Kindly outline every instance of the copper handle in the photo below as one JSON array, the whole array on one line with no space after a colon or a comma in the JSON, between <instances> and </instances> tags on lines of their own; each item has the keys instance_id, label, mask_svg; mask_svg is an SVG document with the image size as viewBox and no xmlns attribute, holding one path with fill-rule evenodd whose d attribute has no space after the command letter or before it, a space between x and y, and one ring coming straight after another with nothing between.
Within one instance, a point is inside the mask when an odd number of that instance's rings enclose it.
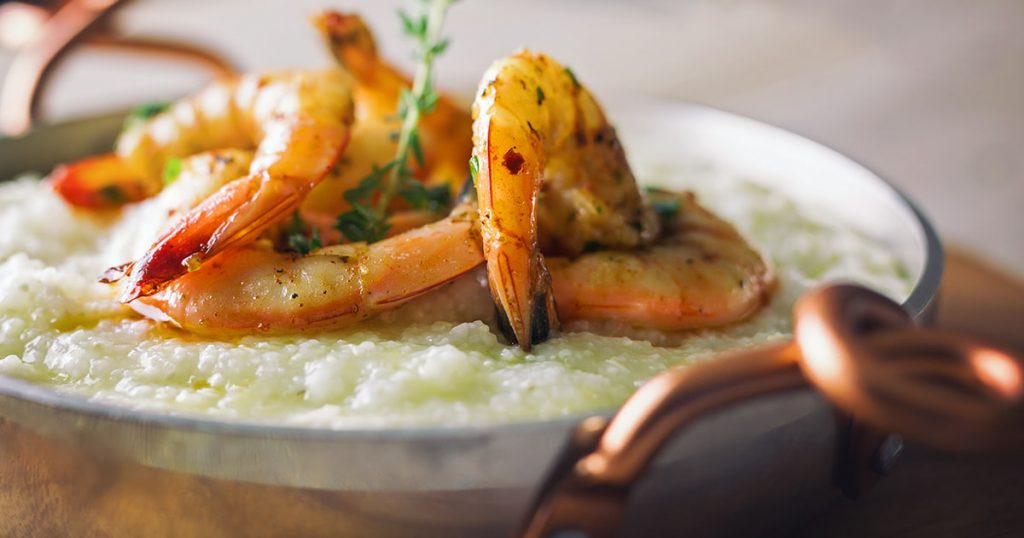
<instances>
[{"instance_id":1,"label":"copper handle","mask_svg":"<svg viewBox=\"0 0 1024 538\"><path fill-rule=\"evenodd\" d=\"M839 407L859 419L881 430L901 432L909 438L939 449L966 452L983 452L1024 447L1024 358L970 336L939 328L917 327L897 304L874 292L853 286L833 286L808 295L797 304L795 334L801 353L801 367L809 382Z\"/></svg>"},{"instance_id":2,"label":"copper handle","mask_svg":"<svg viewBox=\"0 0 1024 538\"><path fill-rule=\"evenodd\" d=\"M884 431L898 431L917 441L948 450L980 451L1024 446L1024 359L966 336L940 330L917 328L898 304L862 287L838 285L811 292L802 298L796 308L795 342L730 354L711 361L665 372L641 387L609 422L595 416L580 423L539 493L519 534L528 537L549 537L565 531L574 536L600 537L614 535L623 514L631 485L638 480L667 441L698 418L710 412L750 398L812 386L854 417Z\"/></svg>"},{"instance_id":3,"label":"copper handle","mask_svg":"<svg viewBox=\"0 0 1024 538\"><path fill-rule=\"evenodd\" d=\"M19 51L14 58L0 90L0 135L15 136L24 133L31 127L38 112L38 104L47 86L49 75L65 54L77 44L84 42L146 54L154 54L197 62L218 77L229 76L235 72L230 63L218 55L198 47L173 41L149 39L129 39L100 31L102 25L114 10L124 5L128 0L69 0L45 22L39 41Z\"/></svg>"}]
</instances>

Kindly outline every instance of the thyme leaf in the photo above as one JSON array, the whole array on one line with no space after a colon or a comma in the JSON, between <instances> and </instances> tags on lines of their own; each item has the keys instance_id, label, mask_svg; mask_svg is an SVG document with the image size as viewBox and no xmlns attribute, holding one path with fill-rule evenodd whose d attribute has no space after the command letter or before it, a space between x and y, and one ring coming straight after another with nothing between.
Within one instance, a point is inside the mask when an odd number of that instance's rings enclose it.
<instances>
[{"instance_id":1,"label":"thyme leaf","mask_svg":"<svg viewBox=\"0 0 1024 538\"><path fill-rule=\"evenodd\" d=\"M582 88L575 74L572 69L568 67L564 67L564 71L570 78L573 84L575 89Z\"/></svg>"},{"instance_id":2,"label":"thyme leaf","mask_svg":"<svg viewBox=\"0 0 1024 538\"><path fill-rule=\"evenodd\" d=\"M127 131L135 128L161 113L165 112L171 108L171 102L153 102L140 105L128 114L123 123L122 130Z\"/></svg>"},{"instance_id":3,"label":"thyme leaf","mask_svg":"<svg viewBox=\"0 0 1024 538\"><path fill-rule=\"evenodd\" d=\"M357 186L346 191L343 195L345 199L350 205L352 209L338 216L335 226L349 241L358 241L375 242L385 237L389 227L386 213L376 210L372 205L372 201L390 170L399 164L395 161L391 161L382 166L374 166L371 172L361 180Z\"/></svg>"},{"instance_id":4,"label":"thyme leaf","mask_svg":"<svg viewBox=\"0 0 1024 538\"><path fill-rule=\"evenodd\" d=\"M182 162L180 158L172 157L166 161L162 174L162 179L164 186L170 185L172 183L178 178L182 170Z\"/></svg>"},{"instance_id":5,"label":"thyme leaf","mask_svg":"<svg viewBox=\"0 0 1024 538\"><path fill-rule=\"evenodd\" d=\"M385 237L388 230L388 208L395 196L400 196L415 208L439 212L451 203L451 194L446 184L428 188L412 176L410 158L420 166L425 166L425 157L418 130L420 119L435 109L439 98L433 87L433 61L448 48L449 41L441 37L441 31L448 9L454 0L419 0L420 12L414 15L400 10L398 14L403 32L415 40L417 47L415 56L418 61L412 86L401 91L397 105L397 112L402 125L397 135L397 149L394 159L374 169L355 187L345 192L344 196L352 208L338 217L335 227L350 241L377 241Z\"/></svg>"},{"instance_id":6,"label":"thyme leaf","mask_svg":"<svg viewBox=\"0 0 1024 538\"><path fill-rule=\"evenodd\" d=\"M425 209L435 213L447 207L451 204L451 192L447 185L426 186L421 182L414 180L408 182L400 188L399 194L410 203L411 206L417 209Z\"/></svg>"},{"instance_id":7,"label":"thyme leaf","mask_svg":"<svg viewBox=\"0 0 1024 538\"><path fill-rule=\"evenodd\" d=\"M473 155L469 160L469 168L471 176L472 181L475 186L477 178L479 171L479 159L477 155Z\"/></svg>"},{"instance_id":8,"label":"thyme leaf","mask_svg":"<svg viewBox=\"0 0 1024 538\"><path fill-rule=\"evenodd\" d=\"M286 238L288 246L293 250L301 255L305 255L314 250L323 247L319 229L313 226L307 236L306 230L307 226L302 220L298 212L294 212L292 221L288 227Z\"/></svg>"}]
</instances>

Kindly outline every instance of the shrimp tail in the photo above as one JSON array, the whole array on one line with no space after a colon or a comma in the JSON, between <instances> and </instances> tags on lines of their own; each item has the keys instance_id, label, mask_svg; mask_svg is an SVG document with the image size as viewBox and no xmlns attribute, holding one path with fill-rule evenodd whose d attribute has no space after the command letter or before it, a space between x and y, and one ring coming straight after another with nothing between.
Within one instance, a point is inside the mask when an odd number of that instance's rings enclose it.
<instances>
[{"instance_id":1,"label":"shrimp tail","mask_svg":"<svg viewBox=\"0 0 1024 538\"><path fill-rule=\"evenodd\" d=\"M484 261L477 231L476 208L470 203L455 208L447 218L421 226L372 244L354 243L324 247L303 255L272 250L265 244L252 244L237 247L217 260L172 281L158 292L130 303L131 307L146 317L169 322L192 332L217 335L259 332L284 333L299 331L337 329L365 319L427 294L472 271Z\"/></svg>"},{"instance_id":2,"label":"shrimp tail","mask_svg":"<svg viewBox=\"0 0 1024 538\"><path fill-rule=\"evenodd\" d=\"M497 326L499 330L509 343L513 345L519 345L528 351L534 344L542 343L552 336L553 329L561 326L555 306L554 295L548 290L543 290L534 297L531 305L532 311L530 317L528 334L530 339L522 341L518 338L515 328L510 320L508 315L498 302L495 302L495 311Z\"/></svg>"},{"instance_id":3,"label":"shrimp tail","mask_svg":"<svg viewBox=\"0 0 1024 538\"><path fill-rule=\"evenodd\" d=\"M115 266L111 267L104 271L98 280L99 282L109 284L116 282L125 277L131 275L133 264L135 262L128 262Z\"/></svg>"},{"instance_id":4,"label":"shrimp tail","mask_svg":"<svg viewBox=\"0 0 1024 538\"><path fill-rule=\"evenodd\" d=\"M323 40L325 45L338 63L351 72L357 79L369 82L373 78L379 62L376 43L371 32L359 16L331 10L324 10L313 14L310 20Z\"/></svg>"},{"instance_id":5,"label":"shrimp tail","mask_svg":"<svg viewBox=\"0 0 1024 538\"><path fill-rule=\"evenodd\" d=\"M362 138L381 129L395 130L395 126L373 125L394 116L403 92L412 86L412 80L380 56L372 31L358 15L331 10L324 10L312 15L311 21L322 41L338 65L353 76L357 83L355 89L358 113L365 123L358 127ZM431 186L447 186L452 195L456 194L461 178L467 174L472 143L471 136L472 119L469 111L442 93L434 104L432 110L423 114L418 129L418 139L425 162L412 164L413 176ZM366 121L374 116L379 119Z\"/></svg>"},{"instance_id":6,"label":"shrimp tail","mask_svg":"<svg viewBox=\"0 0 1024 538\"><path fill-rule=\"evenodd\" d=\"M127 303L137 298L155 293L168 282L195 268L212 256L233 244L250 240L274 223L281 220L297 208L305 193L287 182L273 180L264 173L236 180L202 202L165 235L135 264L121 301Z\"/></svg>"},{"instance_id":7,"label":"shrimp tail","mask_svg":"<svg viewBox=\"0 0 1024 538\"><path fill-rule=\"evenodd\" d=\"M502 329L509 341L528 351L535 344L541 343L559 329L559 321L551 288L551 278L543 259L534 245L530 247L517 241L508 241L506 237L500 237L496 240L487 241L488 234L484 232L484 251L487 255L488 272L491 294L504 325ZM484 217L482 230L494 225Z\"/></svg>"},{"instance_id":8,"label":"shrimp tail","mask_svg":"<svg viewBox=\"0 0 1024 538\"><path fill-rule=\"evenodd\" d=\"M189 211L134 264L128 285L121 299L126 302L155 293L172 280L197 269L202 263L228 248L249 243L273 225L295 212L309 192L334 169L350 141L353 112L350 76L338 70L320 71L286 71L246 76L235 82L213 87L176 105L172 111L158 115L134 132L129 154L176 154L188 141L192 150L220 146L232 138L226 134L213 135L207 126L216 122L188 122L178 117L191 110L197 115L212 103L219 103L218 118L225 132L241 132L256 146L248 171L244 176L224 185ZM175 136L164 140L164 128L174 131Z\"/></svg>"},{"instance_id":9,"label":"shrimp tail","mask_svg":"<svg viewBox=\"0 0 1024 538\"><path fill-rule=\"evenodd\" d=\"M115 154L110 153L89 158L56 167L50 174L48 178L51 188L69 204L76 207L91 209L110 209L147 198L159 190L160 185L145 180L125 161Z\"/></svg>"}]
</instances>

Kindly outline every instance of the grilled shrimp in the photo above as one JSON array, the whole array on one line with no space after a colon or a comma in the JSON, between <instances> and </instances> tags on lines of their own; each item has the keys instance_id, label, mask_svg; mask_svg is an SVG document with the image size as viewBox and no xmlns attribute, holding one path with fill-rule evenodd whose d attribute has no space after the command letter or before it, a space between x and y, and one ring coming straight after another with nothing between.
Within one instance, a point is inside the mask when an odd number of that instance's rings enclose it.
<instances>
[{"instance_id":1,"label":"grilled shrimp","mask_svg":"<svg viewBox=\"0 0 1024 538\"><path fill-rule=\"evenodd\" d=\"M171 322L191 331L214 334L259 330L278 333L337 328L373 316L461 276L483 262L475 205L467 201L446 219L431 224L432 216L409 212L395 213L392 224L393 238L370 246L360 243L322 248L304 257L294 253L275 252L273 241L261 240L223 254L197 270L176 279L159 292L129 304L151 318ZM745 319L767 300L775 282L771 271L758 255L730 225L699 205L692 194L657 191L648 195L661 213L661 234L651 246L627 251L599 251L572 258L551 256L545 258L551 273L553 293L559 318L570 323L577 320L613 320L630 325L670 331L719 326ZM175 218L248 169L251 151L223 150L198 154L183 160L179 179L138 210L148 218L125 223L143 249Z\"/></svg>"},{"instance_id":2,"label":"grilled shrimp","mask_svg":"<svg viewBox=\"0 0 1024 538\"><path fill-rule=\"evenodd\" d=\"M352 92L355 108L350 140L344 156L325 179L314 189L302 204L302 209L312 219L332 217L348 208L342 194L370 172L374 165L380 166L393 158L398 146L393 136L401 127L396 111L401 92L412 84L408 78L379 57L373 35L357 15L325 10L312 16L312 23L339 66L355 77ZM161 177L166 161L159 152L152 161L138 151L137 133L130 131L120 138L118 153L106 154L59 166L50 175L51 186L72 206L95 209L116 207L152 196L162 189ZM472 145L470 112L443 95L437 101L434 111L423 116L418 129L425 162L421 167L414 162L413 175L430 184L448 184L454 192L468 175L468 160ZM168 148L170 153L182 153L194 142L177 140L180 146ZM214 96L226 96L218 86L205 92ZM238 134L229 129L218 129L223 135ZM240 138L236 147L246 147L245 140ZM207 98L205 102L214 103L218 98Z\"/></svg>"},{"instance_id":3,"label":"grilled shrimp","mask_svg":"<svg viewBox=\"0 0 1024 538\"><path fill-rule=\"evenodd\" d=\"M174 280L155 294L137 299L130 304L135 310L152 319L171 322L189 331L219 335L257 330L276 333L339 328L395 307L424 294L478 267L483 261L475 207L470 204L459 205L447 218L405 232L373 244L353 243L322 248L303 256L292 253L275 252L268 242L260 241L239 247Z\"/></svg>"},{"instance_id":4,"label":"grilled shrimp","mask_svg":"<svg viewBox=\"0 0 1024 538\"><path fill-rule=\"evenodd\" d=\"M615 131L590 93L581 85L571 71L543 54L523 51L494 63L485 74L474 106L473 155L478 167L476 186L480 205L481 231L491 291L500 313L504 314L517 342L526 350L559 325L550 292L550 280L541 253L574 257L596 247L612 249L633 249L649 243L657 233L656 217L646 208Z\"/></svg>"},{"instance_id":5,"label":"grilled shrimp","mask_svg":"<svg viewBox=\"0 0 1024 538\"><path fill-rule=\"evenodd\" d=\"M751 315L767 302L774 287L774 275L760 256L731 225L698 204L693 194L658 191L651 194L658 206L667 210L662 219L662 234L652 246L634 251L602 251L585 254L577 258L547 258L558 314L564 319L615 320L630 325L670 331L727 325L742 320Z\"/></svg>"},{"instance_id":6,"label":"grilled shrimp","mask_svg":"<svg viewBox=\"0 0 1024 538\"><path fill-rule=\"evenodd\" d=\"M130 303L133 309L155 320L167 321L192 332L220 335L256 331L279 333L340 328L371 317L420 296L471 271L484 261L475 206L465 202L443 220L418 227L374 244L356 243L321 248L306 255L274 251L269 241L259 241L230 251L191 273L179 277L157 293ZM652 246L632 251L599 251L573 258L547 257L558 316L567 322L579 320L615 321L638 327L672 331L721 326L745 319L767 302L774 287L774 275L758 254L730 225L699 205L691 193L654 193L660 207L671 209L662 219L662 234Z\"/></svg>"},{"instance_id":7,"label":"grilled shrimp","mask_svg":"<svg viewBox=\"0 0 1024 538\"><path fill-rule=\"evenodd\" d=\"M137 263L107 272L112 281L125 272L133 275L122 298L142 314L198 333L287 332L333 329L357 322L421 296L487 262L491 292L517 340L524 349L541 340L562 320L616 320L640 327L675 330L724 325L748 317L766 301L775 283L769 267L732 227L698 205L691 194L654 193L661 219L640 193L615 132L594 100L569 71L545 56L523 51L493 65L474 106L473 151L479 170L475 189L481 206L465 201L443 220L421 211L397 212L392 218L392 236L378 243L331 244L344 240L330 228L340 195L375 163L388 160L395 150L388 136L394 103L409 81L377 58L372 38L358 18L327 12L316 20L342 65L356 76L354 111L343 78L281 75L217 86L121 137L118 159L101 157L64 175L73 179L155 177L169 159L211 147L253 148L204 153L182 160L180 180L163 192L154 205L168 220L148 233L163 235ZM456 135L469 121L457 108L443 100L423 130L429 157L419 173L432 181L466 162L460 152L471 138ZM270 227L301 206L307 223L319 229L329 245L304 255L276 250ZM54 186L96 208L110 203L95 188L103 182L63 181ZM336 185L313 187L334 166L352 125L352 166L336 166ZM126 191L127 197L148 195L151 188L141 181L139 191ZM221 115L210 113L221 102Z\"/></svg>"},{"instance_id":8,"label":"grilled shrimp","mask_svg":"<svg viewBox=\"0 0 1024 538\"><path fill-rule=\"evenodd\" d=\"M121 300L125 302L154 293L170 281L194 269L229 246L248 243L273 224L293 213L308 193L332 169L347 144L353 116L349 77L338 70L315 72L293 71L244 76L237 81L215 84L120 137L117 152L147 178L161 173L169 159L208 149L256 147L248 174L222 187L180 219L147 253L126 269L131 278Z\"/></svg>"},{"instance_id":9,"label":"grilled shrimp","mask_svg":"<svg viewBox=\"0 0 1024 538\"><path fill-rule=\"evenodd\" d=\"M401 128L397 109L401 93L411 86L411 80L380 57L372 33L357 15L325 10L312 16L313 25L337 63L354 77L355 122L349 147L334 173L314 189L303 205L304 210L335 215L347 208L342 194L369 173L374 165L380 166L394 158L397 148L396 134ZM413 176L430 185L448 185L453 195L468 176L468 162L472 146L470 113L442 94L438 100L433 111L423 116L417 129L424 159L423 165L413 162Z\"/></svg>"}]
</instances>

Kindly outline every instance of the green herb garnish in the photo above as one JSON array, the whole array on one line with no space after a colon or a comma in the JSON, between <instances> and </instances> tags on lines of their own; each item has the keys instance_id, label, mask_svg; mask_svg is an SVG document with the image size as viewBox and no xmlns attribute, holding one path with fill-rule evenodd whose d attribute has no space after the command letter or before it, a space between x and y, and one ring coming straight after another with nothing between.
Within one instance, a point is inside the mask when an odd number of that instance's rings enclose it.
<instances>
[{"instance_id":1,"label":"green herb garnish","mask_svg":"<svg viewBox=\"0 0 1024 538\"><path fill-rule=\"evenodd\" d=\"M182 170L182 162L180 158L171 157L165 164L162 175L162 178L164 186L170 185L172 183L178 178Z\"/></svg>"},{"instance_id":2,"label":"green herb garnish","mask_svg":"<svg viewBox=\"0 0 1024 538\"><path fill-rule=\"evenodd\" d=\"M681 205L678 200L655 200L651 202L651 207L660 218L669 218L677 214L680 209Z\"/></svg>"},{"instance_id":3,"label":"green herb garnish","mask_svg":"<svg viewBox=\"0 0 1024 538\"><path fill-rule=\"evenodd\" d=\"M172 103L168 102L153 102L141 105L134 110L131 114L132 117L141 120L147 120L170 109Z\"/></svg>"},{"instance_id":4,"label":"green herb garnish","mask_svg":"<svg viewBox=\"0 0 1024 538\"><path fill-rule=\"evenodd\" d=\"M383 238L387 233L389 226L386 220L386 214L378 214L372 204L374 196L379 191L385 175L397 164L393 160L382 167L374 165L373 170L359 182L357 186L346 191L343 196L352 208L338 217L335 227L350 241L363 241L372 242Z\"/></svg>"},{"instance_id":5,"label":"green herb garnish","mask_svg":"<svg viewBox=\"0 0 1024 538\"><path fill-rule=\"evenodd\" d=\"M123 130L128 130L134 128L159 114L169 110L171 106L171 102L154 102L141 105L136 108L125 118Z\"/></svg>"},{"instance_id":6,"label":"green herb garnish","mask_svg":"<svg viewBox=\"0 0 1024 538\"><path fill-rule=\"evenodd\" d=\"M305 255L312 251L322 247L322 243L318 228L313 228L309 237L297 234L289 236L288 241L289 247L302 255Z\"/></svg>"},{"instance_id":7,"label":"green herb garnish","mask_svg":"<svg viewBox=\"0 0 1024 538\"><path fill-rule=\"evenodd\" d=\"M439 211L450 204L450 193L447 186L427 187L411 175L410 159L414 159L421 167L426 163L417 128L421 118L433 111L439 98L433 87L433 64L435 57L444 52L449 42L440 35L447 11L454 0L419 0L421 12L415 16L399 10L403 32L416 41L418 63L411 89L402 89L398 104L398 115L401 120L401 128L397 137L396 158L375 169L359 182L358 186L346 192L344 196L353 208L338 217L336 227L348 240L373 242L384 238L389 228L387 221L389 205L397 194L415 208Z\"/></svg>"},{"instance_id":8,"label":"green herb garnish","mask_svg":"<svg viewBox=\"0 0 1024 538\"><path fill-rule=\"evenodd\" d=\"M545 99L545 95L541 87L537 86L536 90L537 104L538 106L542 105Z\"/></svg>"},{"instance_id":9,"label":"green herb garnish","mask_svg":"<svg viewBox=\"0 0 1024 538\"><path fill-rule=\"evenodd\" d=\"M420 209L425 209L435 213L439 212L451 204L451 193L449 187L445 184L429 187L418 181L413 181L405 185L399 190L399 194L415 208Z\"/></svg>"},{"instance_id":10,"label":"green herb garnish","mask_svg":"<svg viewBox=\"0 0 1024 538\"><path fill-rule=\"evenodd\" d=\"M568 67L564 67L564 72L569 76L572 81L575 88L579 89L581 86L577 78L572 70Z\"/></svg>"},{"instance_id":11,"label":"green herb garnish","mask_svg":"<svg viewBox=\"0 0 1024 538\"><path fill-rule=\"evenodd\" d=\"M469 160L469 168L473 184L476 185L477 178L479 171L479 160L477 156L473 155Z\"/></svg>"},{"instance_id":12,"label":"green herb garnish","mask_svg":"<svg viewBox=\"0 0 1024 538\"><path fill-rule=\"evenodd\" d=\"M304 255L323 246L319 230L313 226L307 235L306 230L306 226L297 212L293 213L293 220L288 228L287 243L290 248L300 254Z\"/></svg>"}]
</instances>

